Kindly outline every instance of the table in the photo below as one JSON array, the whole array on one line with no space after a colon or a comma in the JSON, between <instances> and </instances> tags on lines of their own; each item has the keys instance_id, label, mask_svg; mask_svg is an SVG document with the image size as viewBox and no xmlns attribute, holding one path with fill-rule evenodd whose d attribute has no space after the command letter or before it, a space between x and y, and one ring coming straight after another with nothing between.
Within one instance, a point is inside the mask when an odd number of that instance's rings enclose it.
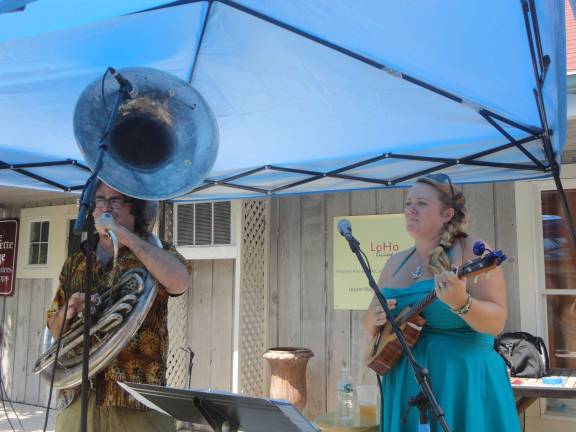
<instances>
[{"instance_id":1,"label":"table","mask_svg":"<svg viewBox=\"0 0 576 432\"><path fill-rule=\"evenodd\" d=\"M562 382L558 384L547 384L543 382L543 378L522 378L510 377L510 380L514 394L517 398L516 405L519 415L523 413L529 406L539 398L564 398L562 399L576 398L576 370L566 369L552 369L546 378L558 378Z\"/></svg>"},{"instance_id":2,"label":"table","mask_svg":"<svg viewBox=\"0 0 576 432\"><path fill-rule=\"evenodd\" d=\"M320 416L315 419L315 422L318 428L323 432L374 432L378 431L378 424L361 423L358 417L354 417L353 419L343 421L339 418L337 413L332 412Z\"/></svg>"}]
</instances>

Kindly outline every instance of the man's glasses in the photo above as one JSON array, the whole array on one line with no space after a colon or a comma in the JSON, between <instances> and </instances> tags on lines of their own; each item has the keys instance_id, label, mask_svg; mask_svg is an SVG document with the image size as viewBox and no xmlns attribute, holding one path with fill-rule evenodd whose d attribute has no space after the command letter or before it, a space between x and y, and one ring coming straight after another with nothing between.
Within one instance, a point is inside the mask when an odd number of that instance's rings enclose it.
<instances>
[{"instance_id":1,"label":"man's glasses","mask_svg":"<svg viewBox=\"0 0 576 432\"><path fill-rule=\"evenodd\" d=\"M112 209L119 209L123 208L125 204L131 202L132 200L121 197L112 197L107 199L103 197L95 197L95 208L106 208L107 202Z\"/></svg>"},{"instance_id":2,"label":"man's glasses","mask_svg":"<svg viewBox=\"0 0 576 432\"><path fill-rule=\"evenodd\" d=\"M450 187L453 208L456 210L456 198L454 189L450 178L447 174L441 173L433 173L435 174L430 174L424 177L425 178L429 179L436 183L443 184L448 184Z\"/></svg>"}]
</instances>

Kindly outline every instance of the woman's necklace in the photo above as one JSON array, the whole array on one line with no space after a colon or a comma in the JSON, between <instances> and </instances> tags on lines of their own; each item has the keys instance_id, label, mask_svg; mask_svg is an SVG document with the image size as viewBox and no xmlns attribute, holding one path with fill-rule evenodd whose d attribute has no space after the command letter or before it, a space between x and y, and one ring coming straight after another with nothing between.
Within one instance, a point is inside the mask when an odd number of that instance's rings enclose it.
<instances>
[{"instance_id":1,"label":"woman's necklace","mask_svg":"<svg viewBox=\"0 0 576 432\"><path fill-rule=\"evenodd\" d=\"M411 274L411 278L414 280L416 280L420 278L423 274L423 273L422 269L420 265L418 265L413 273L412 271Z\"/></svg>"},{"instance_id":2,"label":"woman's necklace","mask_svg":"<svg viewBox=\"0 0 576 432\"><path fill-rule=\"evenodd\" d=\"M411 272L411 276L412 280L416 280L420 278L423 274L423 271L421 265L417 265L415 271ZM417 255L416 258L418 258Z\"/></svg>"}]
</instances>

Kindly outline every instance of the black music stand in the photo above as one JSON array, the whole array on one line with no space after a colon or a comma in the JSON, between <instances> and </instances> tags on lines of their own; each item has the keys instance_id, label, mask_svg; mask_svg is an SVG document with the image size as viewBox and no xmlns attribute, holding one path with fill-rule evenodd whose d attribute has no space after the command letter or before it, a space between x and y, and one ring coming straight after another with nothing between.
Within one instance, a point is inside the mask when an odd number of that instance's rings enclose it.
<instances>
[{"instance_id":1,"label":"black music stand","mask_svg":"<svg viewBox=\"0 0 576 432\"><path fill-rule=\"evenodd\" d=\"M173 417L178 420L192 423L196 430L202 430L218 432L235 432L239 431L250 432L318 432L317 428L310 423L295 407L286 401L275 400L246 396L222 391L198 390L193 390L132 383L119 383L118 384L140 402L148 407Z\"/></svg>"}]
</instances>

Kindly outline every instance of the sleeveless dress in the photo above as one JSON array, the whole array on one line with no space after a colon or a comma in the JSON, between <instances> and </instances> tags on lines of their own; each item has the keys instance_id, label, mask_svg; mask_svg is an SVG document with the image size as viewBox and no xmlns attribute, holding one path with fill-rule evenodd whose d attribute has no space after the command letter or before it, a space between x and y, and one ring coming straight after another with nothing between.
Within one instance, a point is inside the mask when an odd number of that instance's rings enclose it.
<instances>
[{"instance_id":1,"label":"sleeveless dress","mask_svg":"<svg viewBox=\"0 0 576 432\"><path fill-rule=\"evenodd\" d=\"M493 336L476 332L461 318L450 310L448 306L437 299L424 310L422 316L427 320L420 337L413 348L414 357L422 367L428 368L430 383L434 394L445 414L445 418L452 432L519 432L520 428L515 402L504 362L493 348ZM419 413L416 407L411 407L405 423L401 422L408 405L408 401L419 393L420 388L406 359L403 355L390 372L382 377L382 393L381 432L417 432L419 424ZM416 282L405 288L381 288L382 293L387 299L397 299L396 308L392 311L395 316L404 308L416 303L434 289L434 279L427 279ZM442 427L437 423L430 410L427 417L433 431L442 431Z\"/></svg>"}]
</instances>

